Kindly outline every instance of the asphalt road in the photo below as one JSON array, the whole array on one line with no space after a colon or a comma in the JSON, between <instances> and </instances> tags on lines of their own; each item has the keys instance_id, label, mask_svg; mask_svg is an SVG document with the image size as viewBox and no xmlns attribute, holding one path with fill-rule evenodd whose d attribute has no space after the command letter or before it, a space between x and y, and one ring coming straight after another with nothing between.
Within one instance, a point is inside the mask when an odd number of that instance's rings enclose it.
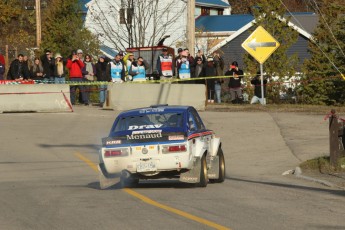
<instances>
[{"instance_id":1,"label":"asphalt road","mask_svg":"<svg viewBox=\"0 0 345 230\"><path fill-rule=\"evenodd\" d=\"M210 184L205 188L196 188L171 180L141 182L137 189L120 189L117 185L107 190L100 190L95 166L98 162L98 153L101 137L106 136L117 112L90 107L76 107L74 113L32 113L0 114L0 229L189 229L322 229L345 229L345 191L328 188L318 184L296 178L292 175L282 176L282 173L297 166L299 162L312 157L325 154L328 149L327 123L322 121L322 116L288 113L275 113L255 112L251 113L231 112L202 112L201 115L207 127L214 129L222 139L227 169L225 182L221 184Z\"/></svg>"}]
</instances>

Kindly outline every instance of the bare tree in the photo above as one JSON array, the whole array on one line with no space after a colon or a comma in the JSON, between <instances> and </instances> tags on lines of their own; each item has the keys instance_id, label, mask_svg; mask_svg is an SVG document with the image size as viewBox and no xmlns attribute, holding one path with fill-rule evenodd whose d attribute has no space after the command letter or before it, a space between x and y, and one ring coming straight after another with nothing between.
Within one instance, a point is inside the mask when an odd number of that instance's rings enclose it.
<instances>
[{"instance_id":1,"label":"bare tree","mask_svg":"<svg viewBox=\"0 0 345 230\"><path fill-rule=\"evenodd\" d=\"M88 19L91 27L90 29L96 32L105 43L112 44L115 49L122 50L128 47L140 47L157 45L160 40L174 32L172 29L181 18L185 11L185 5L186 3L180 0L167 0L163 1L155 0L94 0L89 6L89 14ZM170 39L170 43L176 42Z\"/></svg>"}]
</instances>

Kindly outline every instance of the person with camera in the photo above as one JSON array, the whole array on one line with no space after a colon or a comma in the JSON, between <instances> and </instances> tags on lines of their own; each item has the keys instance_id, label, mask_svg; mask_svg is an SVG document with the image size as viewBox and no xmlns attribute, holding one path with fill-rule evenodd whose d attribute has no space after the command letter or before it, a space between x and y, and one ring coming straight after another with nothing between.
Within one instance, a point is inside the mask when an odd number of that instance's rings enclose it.
<instances>
[{"instance_id":1,"label":"person with camera","mask_svg":"<svg viewBox=\"0 0 345 230\"><path fill-rule=\"evenodd\" d=\"M76 51L72 51L72 55L68 58L66 66L69 69L70 81L79 83L83 82L83 78L82 69L84 68L84 64L82 60L80 60ZM85 87L82 85L71 85L70 88L70 94L71 102L74 106L75 102L76 92L76 88L78 88L81 93L82 100L85 105L89 105L89 102L85 91Z\"/></svg>"},{"instance_id":2,"label":"person with camera","mask_svg":"<svg viewBox=\"0 0 345 230\"><path fill-rule=\"evenodd\" d=\"M239 69L238 64L235 60L234 62L232 62L229 69L225 74L225 76L230 76L230 79L228 85L230 92L231 98L231 102L235 104L242 103L243 99L242 98L242 81L241 83L243 76L243 70Z\"/></svg>"},{"instance_id":3,"label":"person with camera","mask_svg":"<svg viewBox=\"0 0 345 230\"><path fill-rule=\"evenodd\" d=\"M252 99L251 100L250 104L254 104L258 103L265 104L264 99L265 101L266 89L267 80L265 77L263 80L263 89L264 94L262 96L261 83L261 75L259 71L256 76L251 80L251 83L254 87L254 95Z\"/></svg>"},{"instance_id":4,"label":"person with camera","mask_svg":"<svg viewBox=\"0 0 345 230\"><path fill-rule=\"evenodd\" d=\"M146 70L150 67L146 60L145 61L143 57L138 57L137 61L133 62L131 68L130 72L128 73L133 77L132 81L146 81Z\"/></svg>"}]
</instances>

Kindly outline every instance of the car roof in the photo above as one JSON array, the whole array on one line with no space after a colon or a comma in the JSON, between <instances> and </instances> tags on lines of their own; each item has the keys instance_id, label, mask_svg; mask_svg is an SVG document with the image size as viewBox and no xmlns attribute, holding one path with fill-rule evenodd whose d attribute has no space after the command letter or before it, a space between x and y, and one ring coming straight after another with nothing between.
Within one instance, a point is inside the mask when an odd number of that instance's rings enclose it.
<instances>
[{"instance_id":1,"label":"car roof","mask_svg":"<svg viewBox=\"0 0 345 230\"><path fill-rule=\"evenodd\" d=\"M153 105L149 107L138 108L125 111L122 112L118 115L121 116L131 116L142 115L145 113L155 113L160 112L167 113L178 112L182 113L186 111L190 108L193 108L193 106L178 106L172 105L174 106L164 105Z\"/></svg>"}]
</instances>

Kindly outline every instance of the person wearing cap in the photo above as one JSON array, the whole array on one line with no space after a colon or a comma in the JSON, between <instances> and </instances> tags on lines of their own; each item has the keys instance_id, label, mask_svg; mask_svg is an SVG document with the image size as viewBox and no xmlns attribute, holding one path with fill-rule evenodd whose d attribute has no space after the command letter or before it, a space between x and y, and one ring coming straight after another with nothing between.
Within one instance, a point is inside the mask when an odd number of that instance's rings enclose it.
<instances>
[{"instance_id":1,"label":"person wearing cap","mask_svg":"<svg viewBox=\"0 0 345 230\"><path fill-rule=\"evenodd\" d=\"M194 64L195 68L194 75L193 73L192 78L201 78L205 77L205 71L206 65L205 65L203 59L199 56L195 58L195 62ZM194 83L197 84L204 84L205 86L205 81L204 79L194 80Z\"/></svg>"},{"instance_id":2,"label":"person wearing cap","mask_svg":"<svg viewBox=\"0 0 345 230\"><path fill-rule=\"evenodd\" d=\"M117 54L114 59L108 63L106 73L107 71L107 78L110 78L112 82L117 83L121 83L125 81L125 66L122 61L121 59L121 55L119 54Z\"/></svg>"},{"instance_id":3,"label":"person wearing cap","mask_svg":"<svg viewBox=\"0 0 345 230\"><path fill-rule=\"evenodd\" d=\"M46 82L53 83L54 81L54 77L55 61L53 57L52 56L52 52L48 49L46 49L44 55L42 55L41 60L44 71L44 81Z\"/></svg>"},{"instance_id":4,"label":"person wearing cap","mask_svg":"<svg viewBox=\"0 0 345 230\"><path fill-rule=\"evenodd\" d=\"M55 56L55 68L54 72L55 82L57 84L64 84L65 82L66 69L65 68L66 62L63 58L60 53L56 53Z\"/></svg>"},{"instance_id":5,"label":"person wearing cap","mask_svg":"<svg viewBox=\"0 0 345 230\"><path fill-rule=\"evenodd\" d=\"M146 81L146 71L149 67L149 64L145 61L143 57L138 57L137 61L132 63L131 69L129 73L132 77L133 75L133 81Z\"/></svg>"},{"instance_id":6,"label":"person wearing cap","mask_svg":"<svg viewBox=\"0 0 345 230\"><path fill-rule=\"evenodd\" d=\"M225 74L226 76L230 76L230 79L228 85L230 91L231 99L232 103L239 104L237 103L242 103L243 99L242 98L242 85L241 81L243 77L243 72L240 68L239 70L238 64L235 60L234 62L232 62L229 69Z\"/></svg>"},{"instance_id":7,"label":"person wearing cap","mask_svg":"<svg viewBox=\"0 0 345 230\"><path fill-rule=\"evenodd\" d=\"M70 58L68 58L66 66L69 69L70 81L79 83L83 82L83 77L82 70L84 66L84 62L80 60L78 55L76 51L72 51ZM76 88L78 88L80 93L81 93L82 100L85 105L89 105L88 99L85 91L85 87L82 85L71 85L70 88L70 94L71 102L74 106L75 102L76 96Z\"/></svg>"},{"instance_id":8,"label":"person wearing cap","mask_svg":"<svg viewBox=\"0 0 345 230\"><path fill-rule=\"evenodd\" d=\"M79 58L79 60L84 61L83 52L83 50L79 49L77 50L77 54Z\"/></svg>"},{"instance_id":9,"label":"person wearing cap","mask_svg":"<svg viewBox=\"0 0 345 230\"><path fill-rule=\"evenodd\" d=\"M100 55L98 61L96 64L96 73L97 81L99 81L103 83L98 86L99 93L99 97L100 107L103 107L104 101L105 103L107 88L107 83L105 82L111 82L111 77L107 75L107 70L108 60L105 55Z\"/></svg>"},{"instance_id":10,"label":"person wearing cap","mask_svg":"<svg viewBox=\"0 0 345 230\"><path fill-rule=\"evenodd\" d=\"M190 64L189 60L188 59L188 53L186 51L182 51L181 54L182 58L177 62L177 66L179 79L189 79L191 77Z\"/></svg>"},{"instance_id":11,"label":"person wearing cap","mask_svg":"<svg viewBox=\"0 0 345 230\"><path fill-rule=\"evenodd\" d=\"M160 76L160 79L163 80L171 79L173 76L174 65L173 64L173 58L171 54L168 54L168 48L166 47L165 46L162 50L162 54L158 56L157 63L157 70Z\"/></svg>"}]
</instances>

